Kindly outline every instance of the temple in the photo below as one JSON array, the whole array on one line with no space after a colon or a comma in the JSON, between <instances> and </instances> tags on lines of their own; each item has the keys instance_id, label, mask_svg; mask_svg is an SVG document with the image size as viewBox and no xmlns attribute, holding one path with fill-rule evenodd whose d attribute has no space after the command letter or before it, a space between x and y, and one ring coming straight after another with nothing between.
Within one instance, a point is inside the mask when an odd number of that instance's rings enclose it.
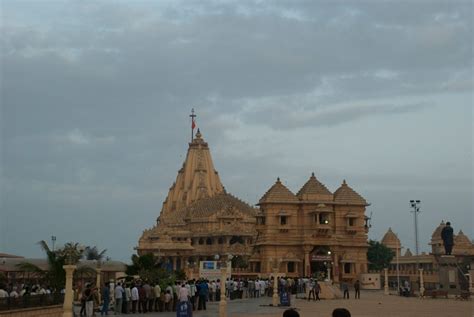
<instances>
[{"instance_id":1,"label":"temple","mask_svg":"<svg viewBox=\"0 0 474 317\"><path fill-rule=\"evenodd\" d=\"M218 174L214 167L209 148L198 129L195 137L189 146L186 158L163 204L161 212L154 227L144 231L139 241L137 251L139 255L152 253L164 260L166 267L172 270L183 269L187 270L194 269L199 262L205 260L213 260L216 254L223 254L232 253L236 259L249 257L252 252L252 244L256 235L255 226L255 220L256 209L225 191Z\"/></svg>"},{"instance_id":2,"label":"temple","mask_svg":"<svg viewBox=\"0 0 474 317\"><path fill-rule=\"evenodd\" d=\"M233 255L233 271L241 275L267 276L275 271L291 276L318 276L336 281L357 279L360 273L367 273L367 239L368 227L365 212L368 202L345 182L333 193L312 174L309 179L295 195L278 179L262 197L255 208L226 192L213 163L208 145L199 130L189 145L186 158L164 202L155 226L143 232L137 247L138 254L152 253L158 256L169 270L184 269L190 277L195 275L199 261L213 260L216 255Z\"/></svg>"}]
</instances>

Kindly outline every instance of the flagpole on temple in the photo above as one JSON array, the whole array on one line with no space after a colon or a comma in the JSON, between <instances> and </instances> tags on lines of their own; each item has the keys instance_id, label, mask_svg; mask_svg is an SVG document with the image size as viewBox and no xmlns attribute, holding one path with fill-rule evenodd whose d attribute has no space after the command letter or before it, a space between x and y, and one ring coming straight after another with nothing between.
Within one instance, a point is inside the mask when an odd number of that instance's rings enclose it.
<instances>
[{"instance_id":1,"label":"flagpole on temple","mask_svg":"<svg viewBox=\"0 0 474 317\"><path fill-rule=\"evenodd\" d=\"M195 118L197 115L195 113L194 108L192 108L190 118L191 116L192 121L191 128L191 142L193 142L194 134L194 129L196 125L195 122Z\"/></svg>"}]
</instances>

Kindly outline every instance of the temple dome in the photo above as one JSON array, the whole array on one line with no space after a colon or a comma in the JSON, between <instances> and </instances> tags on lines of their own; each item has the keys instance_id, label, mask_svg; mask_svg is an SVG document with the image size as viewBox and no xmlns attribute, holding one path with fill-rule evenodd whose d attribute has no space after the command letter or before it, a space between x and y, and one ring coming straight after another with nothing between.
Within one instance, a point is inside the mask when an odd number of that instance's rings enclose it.
<instances>
[{"instance_id":1,"label":"temple dome","mask_svg":"<svg viewBox=\"0 0 474 317\"><path fill-rule=\"evenodd\" d=\"M391 228L390 227L383 237L381 241L382 244L391 249L396 249L400 247L401 246L400 241L396 234L393 232Z\"/></svg>"},{"instance_id":2,"label":"temple dome","mask_svg":"<svg viewBox=\"0 0 474 317\"><path fill-rule=\"evenodd\" d=\"M309 179L297 193L297 197L301 200L333 200L333 194L327 189L325 185L318 181L313 172Z\"/></svg>"},{"instance_id":3,"label":"temple dome","mask_svg":"<svg viewBox=\"0 0 474 317\"><path fill-rule=\"evenodd\" d=\"M344 203L350 205L362 205L367 206L368 204L366 200L349 186L347 184L345 180L344 180L341 186L335 191L334 196L334 200L335 202Z\"/></svg>"},{"instance_id":4,"label":"temple dome","mask_svg":"<svg viewBox=\"0 0 474 317\"><path fill-rule=\"evenodd\" d=\"M441 221L440 225L436 228L432 234L431 239L432 243L436 241L436 242L441 241L442 241L441 234L441 232L446 225L445 225L444 221Z\"/></svg>"},{"instance_id":5,"label":"temple dome","mask_svg":"<svg viewBox=\"0 0 474 317\"><path fill-rule=\"evenodd\" d=\"M411 251L408 247L404 255L405 257L409 257L413 256L412 252Z\"/></svg>"},{"instance_id":6,"label":"temple dome","mask_svg":"<svg viewBox=\"0 0 474 317\"><path fill-rule=\"evenodd\" d=\"M286 187L281 183L280 178L277 178L277 180L273 186L265 193L259 201L259 204L266 203L291 203L298 202L298 198Z\"/></svg>"}]
</instances>

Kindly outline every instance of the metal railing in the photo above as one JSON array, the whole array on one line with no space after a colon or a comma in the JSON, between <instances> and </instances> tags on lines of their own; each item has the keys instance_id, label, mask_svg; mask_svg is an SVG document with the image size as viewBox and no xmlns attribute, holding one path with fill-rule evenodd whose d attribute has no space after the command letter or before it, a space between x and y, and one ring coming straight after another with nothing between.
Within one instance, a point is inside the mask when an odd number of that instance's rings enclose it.
<instances>
[{"instance_id":1,"label":"metal railing","mask_svg":"<svg viewBox=\"0 0 474 317\"><path fill-rule=\"evenodd\" d=\"M0 311L14 310L21 309L30 308L43 307L57 305L62 305L64 301L64 294L60 294L56 293L56 294L29 295L21 296L23 297L13 298L8 297L6 298L0 298Z\"/></svg>"}]
</instances>

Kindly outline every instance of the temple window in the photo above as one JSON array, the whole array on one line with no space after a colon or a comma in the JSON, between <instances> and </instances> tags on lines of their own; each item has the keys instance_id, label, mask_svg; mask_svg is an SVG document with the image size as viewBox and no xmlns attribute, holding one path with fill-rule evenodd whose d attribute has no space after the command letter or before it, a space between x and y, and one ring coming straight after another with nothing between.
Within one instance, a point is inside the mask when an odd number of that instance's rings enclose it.
<instances>
[{"instance_id":1,"label":"temple window","mask_svg":"<svg viewBox=\"0 0 474 317\"><path fill-rule=\"evenodd\" d=\"M295 263L293 262L288 262L287 265L287 272L290 273L294 273L295 271Z\"/></svg>"},{"instance_id":2,"label":"temple window","mask_svg":"<svg viewBox=\"0 0 474 317\"><path fill-rule=\"evenodd\" d=\"M204 244L204 240L205 239L201 238L199 240L199 245L203 245Z\"/></svg>"},{"instance_id":3,"label":"temple window","mask_svg":"<svg viewBox=\"0 0 474 317\"><path fill-rule=\"evenodd\" d=\"M195 240L193 239L191 239L191 245L194 245L195 244Z\"/></svg>"},{"instance_id":4,"label":"temple window","mask_svg":"<svg viewBox=\"0 0 474 317\"><path fill-rule=\"evenodd\" d=\"M213 243L212 238L207 238L206 241L207 246L208 245L212 245Z\"/></svg>"},{"instance_id":5,"label":"temple window","mask_svg":"<svg viewBox=\"0 0 474 317\"><path fill-rule=\"evenodd\" d=\"M346 274L350 274L351 272L351 263L344 263L344 273Z\"/></svg>"},{"instance_id":6,"label":"temple window","mask_svg":"<svg viewBox=\"0 0 474 317\"><path fill-rule=\"evenodd\" d=\"M282 225L286 225L287 223L287 216L280 216L280 224Z\"/></svg>"},{"instance_id":7,"label":"temple window","mask_svg":"<svg viewBox=\"0 0 474 317\"><path fill-rule=\"evenodd\" d=\"M261 271L261 262L255 262L255 271L256 273L260 273Z\"/></svg>"},{"instance_id":8,"label":"temple window","mask_svg":"<svg viewBox=\"0 0 474 317\"><path fill-rule=\"evenodd\" d=\"M232 237L229 242L230 245L232 245L236 243L239 243L244 244L244 241L242 237L240 236L232 236Z\"/></svg>"},{"instance_id":9,"label":"temple window","mask_svg":"<svg viewBox=\"0 0 474 317\"><path fill-rule=\"evenodd\" d=\"M319 216L319 224L329 224L330 220L330 216L329 213L321 213Z\"/></svg>"},{"instance_id":10,"label":"temple window","mask_svg":"<svg viewBox=\"0 0 474 317\"><path fill-rule=\"evenodd\" d=\"M348 226L355 226L356 220L355 218L348 218Z\"/></svg>"},{"instance_id":11,"label":"temple window","mask_svg":"<svg viewBox=\"0 0 474 317\"><path fill-rule=\"evenodd\" d=\"M257 224L260 225L265 225L265 218L264 216L260 216L258 217L257 218Z\"/></svg>"}]
</instances>

